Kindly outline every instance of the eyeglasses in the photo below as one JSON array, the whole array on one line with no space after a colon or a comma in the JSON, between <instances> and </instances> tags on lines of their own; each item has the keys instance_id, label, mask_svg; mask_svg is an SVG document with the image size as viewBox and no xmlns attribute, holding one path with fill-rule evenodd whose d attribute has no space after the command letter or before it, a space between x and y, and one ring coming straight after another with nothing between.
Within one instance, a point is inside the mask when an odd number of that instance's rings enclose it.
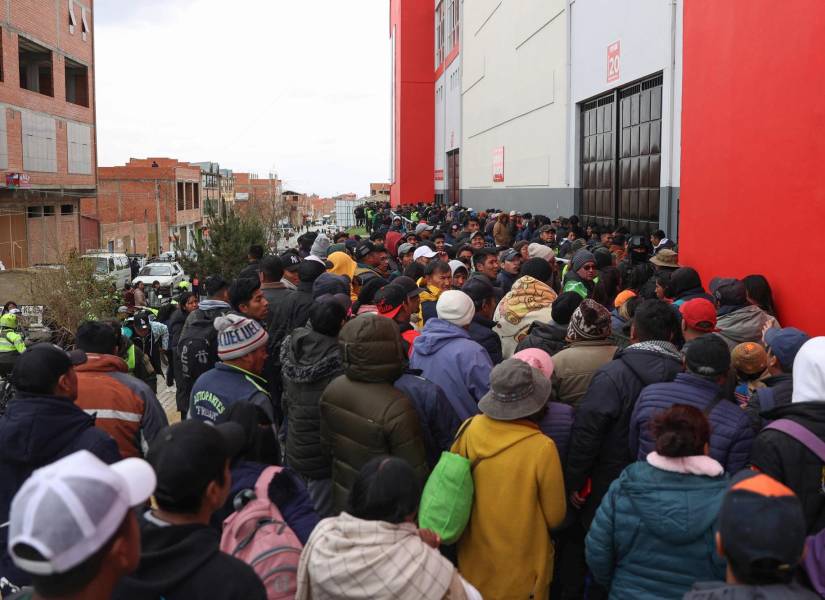
<instances>
[{"instance_id":1,"label":"eyeglasses","mask_svg":"<svg viewBox=\"0 0 825 600\"><path fill-rule=\"evenodd\" d=\"M590 271L596 271L597 269L596 265L592 264L588 264L581 267L581 270Z\"/></svg>"}]
</instances>

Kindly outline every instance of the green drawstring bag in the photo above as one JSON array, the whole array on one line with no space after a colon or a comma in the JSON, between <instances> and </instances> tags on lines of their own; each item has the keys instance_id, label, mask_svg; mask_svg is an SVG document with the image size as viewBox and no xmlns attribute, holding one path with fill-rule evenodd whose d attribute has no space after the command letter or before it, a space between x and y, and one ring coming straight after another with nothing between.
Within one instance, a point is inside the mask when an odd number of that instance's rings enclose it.
<instances>
[{"instance_id":1,"label":"green drawstring bag","mask_svg":"<svg viewBox=\"0 0 825 600\"><path fill-rule=\"evenodd\" d=\"M424 487L419 508L419 528L430 529L440 536L442 543L449 545L458 541L467 525L471 514L474 493L473 470L482 459L478 458L473 462L461 455L450 452L442 452L438 462L429 477ZM455 440L459 439L474 418L471 417L464 422L456 433Z\"/></svg>"},{"instance_id":2,"label":"green drawstring bag","mask_svg":"<svg viewBox=\"0 0 825 600\"><path fill-rule=\"evenodd\" d=\"M473 502L474 488L471 469L471 463L467 458L451 452L442 452L438 462L426 482L422 495L419 510L419 528L430 529L440 536L442 543L449 545L458 541L469 521Z\"/></svg>"}]
</instances>

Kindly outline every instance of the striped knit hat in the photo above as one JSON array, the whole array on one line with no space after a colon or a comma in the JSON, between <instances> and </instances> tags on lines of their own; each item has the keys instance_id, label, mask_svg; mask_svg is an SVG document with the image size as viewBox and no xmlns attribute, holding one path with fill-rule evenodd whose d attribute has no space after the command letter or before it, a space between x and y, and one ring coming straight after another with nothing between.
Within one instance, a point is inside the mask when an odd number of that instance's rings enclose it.
<instances>
[{"instance_id":1,"label":"striped knit hat","mask_svg":"<svg viewBox=\"0 0 825 600\"><path fill-rule=\"evenodd\" d=\"M568 328L567 337L569 341L580 341L605 339L611 335L611 314L605 307L591 299L584 299L572 315Z\"/></svg>"},{"instance_id":2,"label":"striped knit hat","mask_svg":"<svg viewBox=\"0 0 825 600\"><path fill-rule=\"evenodd\" d=\"M240 315L231 313L215 319L214 326L218 333L218 358L223 361L240 358L267 344L269 337L267 332L256 320Z\"/></svg>"}]
</instances>

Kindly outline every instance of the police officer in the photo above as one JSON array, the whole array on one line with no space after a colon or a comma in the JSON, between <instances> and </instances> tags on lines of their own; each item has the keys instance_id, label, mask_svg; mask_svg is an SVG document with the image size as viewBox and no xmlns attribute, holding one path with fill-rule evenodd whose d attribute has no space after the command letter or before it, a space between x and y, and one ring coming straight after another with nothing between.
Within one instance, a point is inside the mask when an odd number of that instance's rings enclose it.
<instances>
[{"instance_id":1,"label":"police officer","mask_svg":"<svg viewBox=\"0 0 825 600\"><path fill-rule=\"evenodd\" d=\"M23 336L18 332L18 309L11 309L13 310L0 316L0 376L6 377L10 374L18 358L26 349Z\"/></svg>"}]
</instances>

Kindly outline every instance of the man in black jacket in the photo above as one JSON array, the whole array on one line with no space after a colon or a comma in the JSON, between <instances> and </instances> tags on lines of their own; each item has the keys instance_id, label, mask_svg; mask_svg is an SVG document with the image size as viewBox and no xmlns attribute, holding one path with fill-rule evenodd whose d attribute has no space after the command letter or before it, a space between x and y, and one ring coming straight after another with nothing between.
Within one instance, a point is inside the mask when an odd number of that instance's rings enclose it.
<instances>
[{"instance_id":1,"label":"man in black jacket","mask_svg":"<svg viewBox=\"0 0 825 600\"><path fill-rule=\"evenodd\" d=\"M495 288L482 278L478 277L469 279L460 289L473 300L475 308L475 314L468 330L470 337L484 348L488 353L494 366L503 361L501 338L493 329L497 323L492 319L497 303L497 298Z\"/></svg>"},{"instance_id":2,"label":"man in black jacket","mask_svg":"<svg viewBox=\"0 0 825 600\"><path fill-rule=\"evenodd\" d=\"M759 470L778 480L793 490L801 502L809 535L825 529L825 463L798 440L786 433L766 428L756 437L751 454L751 464ZM821 440L825 441L825 347L825 337L816 337L805 343L798 352L793 363L793 391L791 404L780 406L764 413L766 420L787 419L805 428Z\"/></svg>"},{"instance_id":3,"label":"man in black jacket","mask_svg":"<svg viewBox=\"0 0 825 600\"><path fill-rule=\"evenodd\" d=\"M808 341L809 336L798 329L789 327L784 329L770 328L765 333L765 338L768 354L768 365L767 370L770 376L763 380L766 387L756 391L749 399L745 410L757 432L762 428L763 420L760 414L764 411L770 411L779 406L785 406L791 403L793 388L793 379L792 375L794 362L797 353L804 343Z\"/></svg>"},{"instance_id":4,"label":"man in black jacket","mask_svg":"<svg viewBox=\"0 0 825 600\"><path fill-rule=\"evenodd\" d=\"M87 450L109 465L120 460L120 454L114 439L94 426L95 420L75 404L78 386L74 367L86 361L86 354L81 351L66 352L49 343L41 343L31 347L18 358L12 378L16 393L0 423L0 523L5 523L8 519L12 498L33 471L79 450ZM30 583L30 576L14 565L7 551L8 527L0 527L0 575L18 586Z\"/></svg>"},{"instance_id":5,"label":"man in black jacket","mask_svg":"<svg viewBox=\"0 0 825 600\"><path fill-rule=\"evenodd\" d=\"M322 519L333 515L331 469L329 462L322 452L320 433L320 396L330 381L343 373L342 357L337 338L346 316L346 309L332 298L326 301L317 301L310 306L309 322L306 326L297 328L285 337L279 350L283 387L282 406L287 421L286 458L290 466L304 478L316 512Z\"/></svg>"},{"instance_id":6,"label":"man in black jacket","mask_svg":"<svg viewBox=\"0 0 825 600\"><path fill-rule=\"evenodd\" d=\"M268 303L269 308L266 325L268 329L270 347L267 360L262 375L267 380L269 393L276 408L280 406L282 390L280 355L280 349L281 343L289 331L289 316L293 306L295 291L287 287L282 281L285 272L281 259L277 256L267 256L260 263L261 290Z\"/></svg>"},{"instance_id":7,"label":"man in black jacket","mask_svg":"<svg viewBox=\"0 0 825 600\"><path fill-rule=\"evenodd\" d=\"M260 269L260 263L264 254L264 250L262 246L258 245L250 245L248 252L248 264L243 268L238 276L240 278L248 278L257 279Z\"/></svg>"},{"instance_id":8,"label":"man in black jacket","mask_svg":"<svg viewBox=\"0 0 825 600\"><path fill-rule=\"evenodd\" d=\"M226 599L243 598L265 600L266 591L260 579L250 566L219 550L219 535L209 524L212 514L224 506L231 488L230 461L243 448L245 441L243 428L234 422L213 426L193 419L167 427L158 434L148 452L147 459L154 469L157 477L157 486L154 496L157 507L141 514L141 555L139 567L134 574L121 580L112 597L117 600L136 600L164 598L168 600L181 600L195 598Z\"/></svg>"},{"instance_id":9,"label":"man in black jacket","mask_svg":"<svg viewBox=\"0 0 825 600\"><path fill-rule=\"evenodd\" d=\"M232 308L229 302L228 283L221 276L210 276L205 283L207 298L200 303L198 308L189 314L181 332L175 354L174 370L176 387L176 404L183 420L189 409L190 394L195 381L200 375L212 368L217 360L217 332L213 325L215 319L230 312Z\"/></svg>"},{"instance_id":10,"label":"man in black jacket","mask_svg":"<svg viewBox=\"0 0 825 600\"><path fill-rule=\"evenodd\" d=\"M313 301L313 285L315 281L326 269L323 263L312 260L304 260L298 267L299 284L297 289L291 300L292 304L288 324L289 330L306 325L309 315L309 309Z\"/></svg>"},{"instance_id":11,"label":"man in black jacket","mask_svg":"<svg viewBox=\"0 0 825 600\"><path fill-rule=\"evenodd\" d=\"M672 381L676 374L682 371L682 356L673 344L679 325L676 315L667 303L659 300L648 300L641 305L636 313L631 332L632 345L617 354L613 361L597 370L578 406L572 432L565 479L571 504L582 509L583 524L588 527L610 484L633 459L630 455L628 437L630 417L639 394L644 387L653 383ZM582 493L589 478L593 489L589 495Z\"/></svg>"}]
</instances>

